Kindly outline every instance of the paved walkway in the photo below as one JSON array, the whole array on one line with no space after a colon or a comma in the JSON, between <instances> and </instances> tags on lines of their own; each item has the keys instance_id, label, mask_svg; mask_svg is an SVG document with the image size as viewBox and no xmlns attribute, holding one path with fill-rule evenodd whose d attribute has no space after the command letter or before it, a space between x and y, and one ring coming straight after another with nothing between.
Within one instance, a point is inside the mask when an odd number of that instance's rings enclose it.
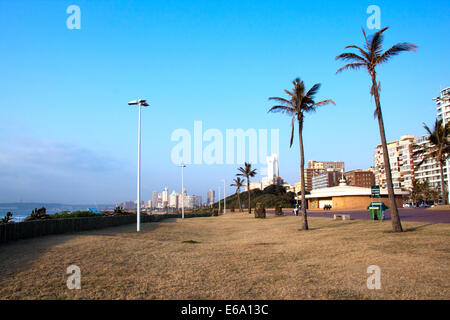
<instances>
[{"instance_id":1,"label":"paved walkway","mask_svg":"<svg viewBox=\"0 0 450 320\"><path fill-rule=\"evenodd\" d=\"M403 208L399 210L400 219L403 221L425 222L432 223L443 223L450 224L450 210L432 210L421 208ZM360 211L308 211L308 215L312 217L322 217L333 218L333 214L343 213L351 215L351 219L362 220L369 220L369 213L365 209ZM293 211L283 210L285 215L294 216ZM389 209L386 212L386 220L391 220L390 213ZM274 210L268 210L268 214L274 214Z\"/></svg>"}]
</instances>

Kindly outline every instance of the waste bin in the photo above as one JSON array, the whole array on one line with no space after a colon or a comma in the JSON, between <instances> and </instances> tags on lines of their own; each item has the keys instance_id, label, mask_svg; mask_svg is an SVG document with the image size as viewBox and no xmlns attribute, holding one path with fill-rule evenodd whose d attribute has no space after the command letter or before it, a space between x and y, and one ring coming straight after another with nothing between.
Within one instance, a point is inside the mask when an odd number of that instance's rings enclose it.
<instances>
[{"instance_id":1,"label":"waste bin","mask_svg":"<svg viewBox=\"0 0 450 320\"><path fill-rule=\"evenodd\" d=\"M373 202L368 206L370 220L385 220L385 212L388 207L382 202Z\"/></svg>"}]
</instances>

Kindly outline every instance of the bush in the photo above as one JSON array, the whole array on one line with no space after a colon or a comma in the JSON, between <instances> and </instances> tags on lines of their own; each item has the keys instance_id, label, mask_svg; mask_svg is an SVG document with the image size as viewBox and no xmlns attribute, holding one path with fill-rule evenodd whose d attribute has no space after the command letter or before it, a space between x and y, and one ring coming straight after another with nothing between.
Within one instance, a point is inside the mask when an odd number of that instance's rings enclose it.
<instances>
[{"instance_id":1,"label":"bush","mask_svg":"<svg viewBox=\"0 0 450 320\"><path fill-rule=\"evenodd\" d=\"M50 216L46 214L46 209L47 208L43 207L39 209L35 208L32 212L31 215L24 219L24 221L30 221L39 220L50 219Z\"/></svg>"},{"instance_id":2,"label":"bush","mask_svg":"<svg viewBox=\"0 0 450 320\"><path fill-rule=\"evenodd\" d=\"M7 212L6 216L0 220L0 224L4 224L8 223L13 222L12 219L13 214L11 212Z\"/></svg>"},{"instance_id":3,"label":"bush","mask_svg":"<svg viewBox=\"0 0 450 320\"><path fill-rule=\"evenodd\" d=\"M113 215L127 215L132 213L125 211L122 207L118 206L116 206L114 210Z\"/></svg>"},{"instance_id":4,"label":"bush","mask_svg":"<svg viewBox=\"0 0 450 320\"><path fill-rule=\"evenodd\" d=\"M278 216L282 216L284 215L282 210L282 206L279 206L279 205L275 207L275 215Z\"/></svg>"},{"instance_id":5,"label":"bush","mask_svg":"<svg viewBox=\"0 0 450 320\"><path fill-rule=\"evenodd\" d=\"M57 219L72 218L91 217L95 217L100 215L94 213L90 211L73 211L75 212L62 211L62 212L51 215L50 216L51 219Z\"/></svg>"},{"instance_id":6,"label":"bush","mask_svg":"<svg viewBox=\"0 0 450 320\"><path fill-rule=\"evenodd\" d=\"M256 204L255 213L255 218L264 219L266 218L266 211L263 203L258 203Z\"/></svg>"}]
</instances>

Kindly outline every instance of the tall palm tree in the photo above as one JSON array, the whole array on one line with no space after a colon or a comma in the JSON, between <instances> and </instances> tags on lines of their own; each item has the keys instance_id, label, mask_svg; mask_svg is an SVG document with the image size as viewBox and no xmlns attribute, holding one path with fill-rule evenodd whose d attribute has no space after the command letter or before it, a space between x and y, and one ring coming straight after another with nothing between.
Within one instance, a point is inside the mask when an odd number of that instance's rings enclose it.
<instances>
[{"instance_id":1,"label":"tall palm tree","mask_svg":"<svg viewBox=\"0 0 450 320\"><path fill-rule=\"evenodd\" d=\"M450 131L450 124L443 124L443 119L436 119L433 130L431 130L425 123L424 126L425 130L429 133L428 142L428 146L419 149L414 152L414 156L417 156L421 158L421 161L416 166L420 166L425 160L432 159L439 164L440 172L441 188L441 192L444 204L447 204L446 185L444 179L444 174L443 169L448 158L450 154L450 143L449 139Z\"/></svg>"},{"instance_id":2,"label":"tall palm tree","mask_svg":"<svg viewBox=\"0 0 450 320\"><path fill-rule=\"evenodd\" d=\"M257 174L257 170L256 169L252 169L252 165L250 163L246 163L246 161L244 167L241 167L237 169L242 173L237 174L237 176L241 176L246 178L247 180L248 201L248 211L249 215L251 213L250 186L250 178L255 176Z\"/></svg>"},{"instance_id":3,"label":"tall palm tree","mask_svg":"<svg viewBox=\"0 0 450 320\"><path fill-rule=\"evenodd\" d=\"M294 125L296 120L298 121L300 153L300 166L301 188L303 225L302 226L302 230L309 230L308 226L306 206L305 189L305 183L304 166L305 162L304 155L303 137L302 136L305 114L316 111L317 107L329 104L330 103L335 104L333 100L324 100L319 102L315 102L314 99L320 88L321 84L316 84L306 93L304 82L297 77L293 82L294 87L292 91L284 90L287 95L288 93L288 99L277 97L273 97L269 98L270 101L274 101L279 104L272 107L269 111L269 113L279 112L284 113L292 117L290 147L293 145L294 133Z\"/></svg>"},{"instance_id":4,"label":"tall palm tree","mask_svg":"<svg viewBox=\"0 0 450 320\"><path fill-rule=\"evenodd\" d=\"M376 67L381 64L388 62L393 57L404 51L415 51L418 47L409 43L398 43L383 53L383 42L384 38L383 34L388 28L386 27L376 32L373 36L368 38L364 30L362 30L365 40L364 49L355 45L346 46L345 49L356 49L361 54L351 53L343 53L336 57L336 60L350 61L351 63L345 65L336 72L339 73L347 69L357 70L362 67L366 68L371 77L372 85L370 92L374 98L376 106L374 114L378 121L384 160L385 173L390 203L390 208L393 228L394 232L403 232L395 199L394 191L392 181L391 170L383 120L380 101L380 84L377 80Z\"/></svg>"},{"instance_id":5,"label":"tall palm tree","mask_svg":"<svg viewBox=\"0 0 450 320\"><path fill-rule=\"evenodd\" d=\"M239 207L239 211L242 212L243 212L241 203L240 194L240 188L244 185L245 181L246 180L242 180L240 177L236 177L238 178L233 179L234 183L230 185L236 187L236 192L238 200Z\"/></svg>"}]
</instances>

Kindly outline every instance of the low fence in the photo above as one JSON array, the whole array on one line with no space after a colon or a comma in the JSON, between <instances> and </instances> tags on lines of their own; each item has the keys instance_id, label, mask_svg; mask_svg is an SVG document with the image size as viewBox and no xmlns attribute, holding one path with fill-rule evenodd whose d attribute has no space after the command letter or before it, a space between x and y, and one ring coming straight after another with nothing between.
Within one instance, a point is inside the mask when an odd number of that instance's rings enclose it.
<instances>
[{"instance_id":1,"label":"low fence","mask_svg":"<svg viewBox=\"0 0 450 320\"><path fill-rule=\"evenodd\" d=\"M111 227L136 223L136 215L125 215L123 216L108 216L94 217L78 218L56 219L51 219L31 221L14 223L0 224L0 243L4 243L16 240L51 235L77 232ZM141 223L147 223L156 222L170 218L181 218L181 214L165 214L161 215L141 215ZM213 216L211 213L204 213L192 214L186 213L184 218L205 217Z\"/></svg>"}]
</instances>

